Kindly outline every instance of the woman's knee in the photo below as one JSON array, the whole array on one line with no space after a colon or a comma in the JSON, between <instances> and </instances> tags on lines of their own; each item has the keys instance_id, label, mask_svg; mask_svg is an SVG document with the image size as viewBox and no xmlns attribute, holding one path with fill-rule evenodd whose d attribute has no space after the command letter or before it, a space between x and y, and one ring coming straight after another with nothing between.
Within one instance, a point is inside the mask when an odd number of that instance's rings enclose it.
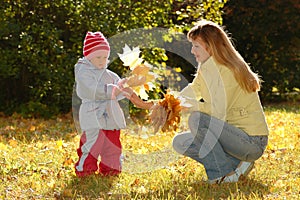
<instances>
[{"instance_id":1,"label":"woman's knee","mask_svg":"<svg viewBox=\"0 0 300 200\"><path fill-rule=\"evenodd\" d=\"M182 154L181 148L182 150L182 145L180 145L180 139L178 135L177 135L173 138L172 142L172 146L174 150L178 153Z\"/></svg>"},{"instance_id":2,"label":"woman's knee","mask_svg":"<svg viewBox=\"0 0 300 200\"><path fill-rule=\"evenodd\" d=\"M189 117L188 120L188 124L189 128L193 130L197 130L199 125L201 114L200 112L196 111L194 112L192 112Z\"/></svg>"},{"instance_id":3,"label":"woman's knee","mask_svg":"<svg viewBox=\"0 0 300 200\"><path fill-rule=\"evenodd\" d=\"M211 116L208 115L199 111L195 111L191 113L188 120L188 124L191 131L193 135L199 134L199 130L203 128L208 128L211 120Z\"/></svg>"},{"instance_id":4,"label":"woman's knee","mask_svg":"<svg viewBox=\"0 0 300 200\"><path fill-rule=\"evenodd\" d=\"M193 141L194 140L194 136L191 133L187 132L185 133L179 134L174 137L172 143L173 149L180 154L184 154L185 152L189 147Z\"/></svg>"},{"instance_id":5,"label":"woman's knee","mask_svg":"<svg viewBox=\"0 0 300 200\"><path fill-rule=\"evenodd\" d=\"M264 151L260 150L255 152L250 152L247 154L245 156L244 160L250 162L252 162L259 159L263 154L263 152Z\"/></svg>"}]
</instances>

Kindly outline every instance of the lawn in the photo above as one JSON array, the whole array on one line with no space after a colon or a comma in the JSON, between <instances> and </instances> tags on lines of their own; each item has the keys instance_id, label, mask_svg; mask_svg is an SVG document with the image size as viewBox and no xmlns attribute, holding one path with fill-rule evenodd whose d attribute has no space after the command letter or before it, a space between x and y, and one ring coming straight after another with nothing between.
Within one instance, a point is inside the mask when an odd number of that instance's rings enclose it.
<instances>
[{"instance_id":1,"label":"lawn","mask_svg":"<svg viewBox=\"0 0 300 200\"><path fill-rule=\"evenodd\" d=\"M147 127L139 128L129 125L129 129L122 131L122 140L125 159L123 168L124 172L118 177L103 178L98 175L83 179L76 179L73 167L77 159L76 150L79 141L79 137L70 114L58 117L50 120L38 119L25 119L16 114L10 117L0 116L0 199L177 199L300 199L300 105L287 105L265 106L267 121L270 129L269 144L263 156L256 162L255 167L248 177L239 182L220 185L209 185L205 183L206 175L202 166L189 158L180 156L172 151L170 143L174 133L152 135L144 133L150 132ZM186 128L183 122L182 129Z\"/></svg>"}]
</instances>

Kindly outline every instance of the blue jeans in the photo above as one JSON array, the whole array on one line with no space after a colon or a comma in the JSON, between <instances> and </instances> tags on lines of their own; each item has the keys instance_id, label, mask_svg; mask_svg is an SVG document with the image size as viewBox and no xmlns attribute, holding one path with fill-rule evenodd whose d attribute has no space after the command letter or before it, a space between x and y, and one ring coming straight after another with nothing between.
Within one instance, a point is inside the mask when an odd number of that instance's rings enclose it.
<instances>
[{"instance_id":1,"label":"blue jeans","mask_svg":"<svg viewBox=\"0 0 300 200\"><path fill-rule=\"evenodd\" d=\"M192 112L188 121L190 132L186 132L176 135L173 140L173 148L179 153L195 160L204 165L208 179L211 180L224 176L237 168L238 164L242 161L246 161L251 162L256 160L262 156L268 141L268 136L250 136L242 130L223 121L201 112Z\"/></svg>"}]
</instances>

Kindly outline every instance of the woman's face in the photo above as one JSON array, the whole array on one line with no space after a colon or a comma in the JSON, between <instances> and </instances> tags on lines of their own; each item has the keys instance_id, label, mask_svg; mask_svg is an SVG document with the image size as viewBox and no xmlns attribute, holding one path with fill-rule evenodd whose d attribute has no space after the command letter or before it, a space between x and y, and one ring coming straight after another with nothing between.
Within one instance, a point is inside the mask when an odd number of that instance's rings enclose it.
<instances>
[{"instance_id":1,"label":"woman's face","mask_svg":"<svg viewBox=\"0 0 300 200\"><path fill-rule=\"evenodd\" d=\"M191 53L194 54L195 57L197 62L199 63L197 64L203 63L211 56L207 50L206 44L200 39L196 40L198 41L194 40L192 42L192 46Z\"/></svg>"},{"instance_id":2,"label":"woman's face","mask_svg":"<svg viewBox=\"0 0 300 200\"><path fill-rule=\"evenodd\" d=\"M105 68L108 62L109 52L110 51L102 50L100 51L98 52L100 53L96 53L98 54L89 61L96 67L100 69L101 69Z\"/></svg>"}]
</instances>

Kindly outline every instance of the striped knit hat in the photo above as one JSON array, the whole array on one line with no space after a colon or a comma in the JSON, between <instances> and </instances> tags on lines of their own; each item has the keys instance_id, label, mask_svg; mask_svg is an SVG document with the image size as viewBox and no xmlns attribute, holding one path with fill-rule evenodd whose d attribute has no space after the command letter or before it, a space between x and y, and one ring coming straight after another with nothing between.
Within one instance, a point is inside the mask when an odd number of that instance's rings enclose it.
<instances>
[{"instance_id":1,"label":"striped knit hat","mask_svg":"<svg viewBox=\"0 0 300 200\"><path fill-rule=\"evenodd\" d=\"M101 32L87 32L86 36L84 40L83 54L87 59L91 59L96 56L99 51L101 50L105 50L110 51L110 47L108 42L107 40Z\"/></svg>"}]
</instances>

